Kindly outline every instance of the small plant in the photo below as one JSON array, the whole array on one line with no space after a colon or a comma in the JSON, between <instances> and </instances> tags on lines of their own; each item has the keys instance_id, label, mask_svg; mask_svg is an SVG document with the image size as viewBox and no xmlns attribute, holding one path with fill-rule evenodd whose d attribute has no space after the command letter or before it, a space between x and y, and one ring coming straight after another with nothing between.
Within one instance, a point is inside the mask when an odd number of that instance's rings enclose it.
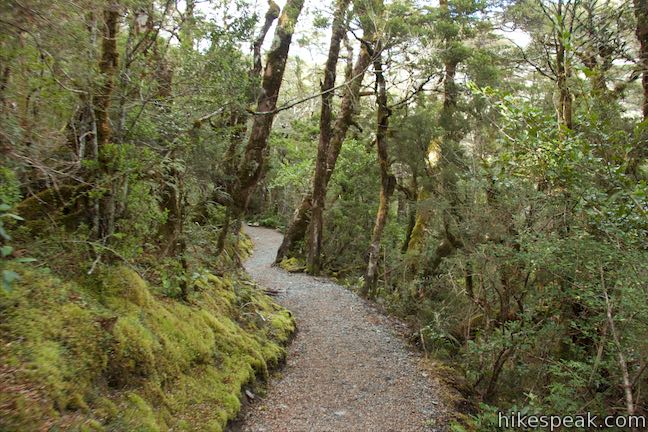
<instances>
[{"instance_id":1,"label":"small plant","mask_svg":"<svg viewBox=\"0 0 648 432\"><path fill-rule=\"evenodd\" d=\"M11 241L11 237L7 232L4 225L4 219L11 219L19 221L24 220L19 216L8 211L12 208L9 205L3 202L0 206L0 240L2 245L0 247L0 256L2 260L0 263L0 267L2 270L2 280L1 282L3 290L10 291L12 283L19 279L19 275L13 270L5 268L8 262L12 257L14 250L13 246L5 243ZM31 262L36 259L31 258L14 258L14 262Z\"/></svg>"}]
</instances>

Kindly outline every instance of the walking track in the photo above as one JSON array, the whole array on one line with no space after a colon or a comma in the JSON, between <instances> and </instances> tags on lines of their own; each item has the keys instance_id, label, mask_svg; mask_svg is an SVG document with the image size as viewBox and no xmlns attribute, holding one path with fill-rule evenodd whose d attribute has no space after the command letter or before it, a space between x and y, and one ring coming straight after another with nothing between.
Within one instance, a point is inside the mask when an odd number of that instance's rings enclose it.
<instances>
[{"instance_id":1,"label":"walking track","mask_svg":"<svg viewBox=\"0 0 648 432\"><path fill-rule=\"evenodd\" d=\"M248 226L246 230L256 245L254 252L245 265L247 270L260 285L282 291L277 300L294 313L299 331L289 349L286 367L270 383L268 392L262 399L258 398L244 413L234 430L252 432L382 432L446 431L443 407L438 397L438 386L423 366L423 362L419 354L410 349L402 339L403 325L381 313L371 305L348 290L324 278L318 278L302 274L291 274L271 265L283 237L276 231Z\"/></svg>"}]
</instances>

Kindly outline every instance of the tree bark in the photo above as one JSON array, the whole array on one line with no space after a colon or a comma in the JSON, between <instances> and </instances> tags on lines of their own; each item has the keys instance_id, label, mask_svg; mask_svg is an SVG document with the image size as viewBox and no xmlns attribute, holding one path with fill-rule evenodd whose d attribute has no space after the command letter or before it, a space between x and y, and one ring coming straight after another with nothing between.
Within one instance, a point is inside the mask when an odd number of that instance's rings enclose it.
<instances>
[{"instance_id":1,"label":"tree bark","mask_svg":"<svg viewBox=\"0 0 648 432\"><path fill-rule=\"evenodd\" d=\"M418 192L417 199L415 217L415 222L408 240L405 251L412 258L417 257L421 252L424 246L427 228L432 215L432 210L426 202L430 197L428 191L422 189ZM413 273L417 272L417 267L413 262L408 268Z\"/></svg>"},{"instance_id":2,"label":"tree bark","mask_svg":"<svg viewBox=\"0 0 648 432\"><path fill-rule=\"evenodd\" d=\"M559 92L558 113L558 121L559 125L571 130L573 128L572 111L572 96L567 81L570 73L566 58L566 50L562 42L559 42L556 55L557 71L557 83Z\"/></svg>"},{"instance_id":3,"label":"tree bark","mask_svg":"<svg viewBox=\"0 0 648 432\"><path fill-rule=\"evenodd\" d=\"M307 271L315 275L319 274L321 265L320 261L323 224L323 214L326 196L327 176L327 157L332 134L332 108L333 90L336 79L336 70L339 57L341 42L346 32L345 23L345 16L350 0L338 0L332 26L332 32L327 60L324 71L324 80L321 86L322 100L319 125L320 129L318 148L314 173L311 213L311 220L309 234L309 250L307 260Z\"/></svg>"},{"instance_id":4,"label":"tree bark","mask_svg":"<svg viewBox=\"0 0 648 432\"><path fill-rule=\"evenodd\" d=\"M114 232L116 198L117 186L111 166L112 158L107 149L111 136L111 129L109 112L118 62L117 41L119 14L119 7L118 3L112 3L103 11L103 23L101 49L101 56L99 67L103 82L99 91L95 98L95 111L99 173L99 181L108 183L102 188L103 195L99 198L95 229L97 239L106 242Z\"/></svg>"},{"instance_id":5,"label":"tree bark","mask_svg":"<svg viewBox=\"0 0 648 432\"><path fill-rule=\"evenodd\" d=\"M324 177L324 195L333 172L344 141L357 109L359 95L365 72L372 60L368 49L363 45L349 78L345 87L339 113L334 124L326 158L326 169ZM289 254L295 244L304 238L311 216L310 209L312 205L313 195L311 191L303 199L291 222L276 256L275 262L278 263Z\"/></svg>"},{"instance_id":6,"label":"tree bark","mask_svg":"<svg viewBox=\"0 0 648 432\"><path fill-rule=\"evenodd\" d=\"M230 114L230 120L229 125L234 131L230 139L230 143L224 156L224 163L223 163L226 180L223 182L226 190L232 195L235 193L235 184L232 183L231 179L236 179L239 161L239 147L243 142L246 134L248 115L239 109L235 109ZM265 21L257 37L252 45L253 55L253 63L248 73L251 82L255 83L258 78L261 78L262 64L261 48L274 21L279 17L280 11L279 7L273 0L269 0L268 9L265 15ZM229 204L225 216L225 220L218 237L215 255L219 256L224 250L227 237L233 227L238 229L241 224L233 223L231 219L236 213ZM248 90L247 99L247 105L252 104L257 99L257 90L255 88Z\"/></svg>"},{"instance_id":7,"label":"tree bark","mask_svg":"<svg viewBox=\"0 0 648 432\"><path fill-rule=\"evenodd\" d=\"M273 0L269 0L269 5L268 10L265 15L264 25L262 27L256 39L253 44L253 66L250 71L250 78L256 78L261 74L262 68L261 48L268 32L273 23L279 16L280 12L280 8Z\"/></svg>"},{"instance_id":8,"label":"tree bark","mask_svg":"<svg viewBox=\"0 0 648 432\"><path fill-rule=\"evenodd\" d=\"M572 95L569 87L568 80L571 74L571 70L567 54L567 50L564 39L569 30L565 27L565 21L567 12L563 7L563 0L558 0L556 7L557 19L559 23L559 28L554 29L556 40L556 75L559 98L557 110L558 125L570 130L573 128L572 111Z\"/></svg>"},{"instance_id":9,"label":"tree bark","mask_svg":"<svg viewBox=\"0 0 648 432\"><path fill-rule=\"evenodd\" d=\"M375 293L378 275L378 263L382 236L388 217L390 202L397 181L391 172L388 150L387 136L391 111L387 104L386 84L382 68L383 66L380 53L381 47L380 41L376 46L376 54L373 61L376 79L377 121L376 138L375 142L379 164L381 181L380 200L372 235L372 239L368 251L368 261L362 291L364 297L373 298Z\"/></svg>"},{"instance_id":10,"label":"tree bark","mask_svg":"<svg viewBox=\"0 0 648 432\"><path fill-rule=\"evenodd\" d=\"M636 36L640 44L639 58L639 62L642 72L642 80L643 96L642 111L644 120L648 118L648 0L634 0L634 9L637 22L636 32Z\"/></svg>"},{"instance_id":11,"label":"tree bark","mask_svg":"<svg viewBox=\"0 0 648 432\"><path fill-rule=\"evenodd\" d=\"M249 138L237 176L237 182L232 196L234 203L234 215L238 220L246 209L251 193L264 174L266 158L265 154L281 86L294 29L303 6L305 0L288 0L280 16L275 32L275 37L272 47L268 55L262 82L262 87L256 110L257 114L253 121Z\"/></svg>"}]
</instances>

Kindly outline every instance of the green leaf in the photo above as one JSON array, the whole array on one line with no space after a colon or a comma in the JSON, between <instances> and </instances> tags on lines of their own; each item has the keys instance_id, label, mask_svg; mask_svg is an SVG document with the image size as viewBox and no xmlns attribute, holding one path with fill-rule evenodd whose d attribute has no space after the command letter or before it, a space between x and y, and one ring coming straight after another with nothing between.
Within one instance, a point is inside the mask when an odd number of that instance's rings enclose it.
<instances>
[{"instance_id":1,"label":"green leaf","mask_svg":"<svg viewBox=\"0 0 648 432\"><path fill-rule=\"evenodd\" d=\"M11 238L6 232L1 224L0 225L0 238L1 238L8 241L9 240L11 240Z\"/></svg>"},{"instance_id":2,"label":"green leaf","mask_svg":"<svg viewBox=\"0 0 648 432\"><path fill-rule=\"evenodd\" d=\"M22 258L19 258L15 259L16 262L21 263L27 263L36 262L37 260L36 258L30 257L26 257Z\"/></svg>"},{"instance_id":3,"label":"green leaf","mask_svg":"<svg viewBox=\"0 0 648 432\"><path fill-rule=\"evenodd\" d=\"M6 213L1 215L3 217L8 217L19 221L23 221L25 219L17 215L10 213Z\"/></svg>"},{"instance_id":4,"label":"green leaf","mask_svg":"<svg viewBox=\"0 0 648 432\"><path fill-rule=\"evenodd\" d=\"M5 257L6 257L12 253L13 251L13 247L8 245L6 245L1 247L0 248L0 256Z\"/></svg>"},{"instance_id":5,"label":"green leaf","mask_svg":"<svg viewBox=\"0 0 648 432\"><path fill-rule=\"evenodd\" d=\"M16 281L20 279L19 275L15 272L10 270L3 270L2 273L2 285L4 290L6 291L10 291L11 289L11 284Z\"/></svg>"}]
</instances>

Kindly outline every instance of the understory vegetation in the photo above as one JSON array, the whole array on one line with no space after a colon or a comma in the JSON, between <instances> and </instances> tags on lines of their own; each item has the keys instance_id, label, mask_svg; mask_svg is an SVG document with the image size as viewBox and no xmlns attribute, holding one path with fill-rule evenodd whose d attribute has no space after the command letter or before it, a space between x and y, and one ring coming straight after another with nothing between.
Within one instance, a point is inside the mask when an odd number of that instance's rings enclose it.
<instances>
[{"instance_id":1,"label":"understory vegetation","mask_svg":"<svg viewBox=\"0 0 648 432\"><path fill-rule=\"evenodd\" d=\"M473 405L457 430L497 431L497 411L552 413L638 414L646 412L647 298L648 293L646 120L639 77L646 72L641 37L646 4L602 1L510 2L498 13L489 8L501 3L447 1L438 7L386 2L381 30L385 49L389 112L387 159L380 155L376 117L380 87L372 75L359 94L355 125L349 129L327 189L319 270L313 267L313 220L308 220L287 251L276 258L288 270L327 273L412 323L412 340L436 360L454 366L453 381ZM290 236L299 224L301 207L313 190L310 175L316 162L316 127L322 115L314 109L309 121L302 112L291 121L289 130L277 131L264 193L279 198L260 206L259 213ZM527 40L506 41L496 27L523 30ZM372 247L377 231L379 244L374 275L370 275Z\"/></svg>"},{"instance_id":2,"label":"understory vegetation","mask_svg":"<svg viewBox=\"0 0 648 432\"><path fill-rule=\"evenodd\" d=\"M498 412L622 415L648 415L648 3L644 0L358 0L266 2L170 0L9 0L0 11L0 272L0 430L50 430L115 431L220 430L238 413L240 391L280 363L294 326L291 316L248 279L240 265L252 248L242 231L243 220L281 229L285 234L275 262L289 271L331 276L411 324L412 342L450 373L468 406L451 427L456 431L497 431Z\"/></svg>"},{"instance_id":3,"label":"understory vegetation","mask_svg":"<svg viewBox=\"0 0 648 432\"><path fill-rule=\"evenodd\" d=\"M188 12L180 16L173 2L26 2L4 3L0 15L0 146L2 154L0 173L0 233L2 285L0 302L0 429L4 431L70 430L75 431L220 431L238 415L245 390L264 380L285 359L285 347L295 328L293 317L247 277L240 264L251 252L252 244L244 234L225 229L227 212L217 180L226 174L220 155L226 148L223 139L239 134L240 121L219 119L230 125L216 127L215 116L235 116L243 95L257 87L260 80L248 72L248 61L235 44L250 37L254 18L245 11L228 25L228 31ZM166 30L182 24L182 44L170 44ZM220 41L206 51L195 48L208 34Z\"/></svg>"},{"instance_id":4,"label":"understory vegetation","mask_svg":"<svg viewBox=\"0 0 648 432\"><path fill-rule=\"evenodd\" d=\"M12 266L21 279L2 300L3 362L1 374L0 402L3 430L70 430L93 431L116 430L137 431L190 430L219 431L239 413L242 388L268 376L269 369L277 366L286 355L283 346L295 328L289 313L275 304L253 284L240 275L219 277L205 271L196 278L190 304L159 296L132 268L121 266L103 270L96 275L76 281L63 281L50 271Z\"/></svg>"}]
</instances>

